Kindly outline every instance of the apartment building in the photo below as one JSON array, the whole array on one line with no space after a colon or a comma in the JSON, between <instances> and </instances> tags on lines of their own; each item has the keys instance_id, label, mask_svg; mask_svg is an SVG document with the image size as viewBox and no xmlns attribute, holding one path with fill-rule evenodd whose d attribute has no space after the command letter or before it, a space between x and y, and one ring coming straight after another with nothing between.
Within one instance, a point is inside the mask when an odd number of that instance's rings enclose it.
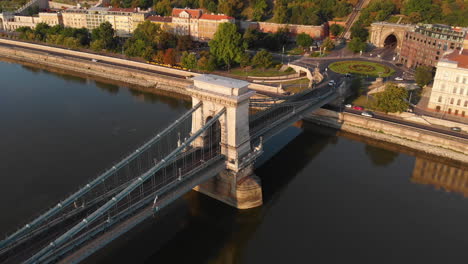
<instances>
[{"instance_id":1,"label":"apartment building","mask_svg":"<svg viewBox=\"0 0 468 264\"><path fill-rule=\"evenodd\" d=\"M462 49L461 50L457 50L448 55L444 56L438 63L434 82L428 105L429 109L438 112L461 117L468 117L468 50Z\"/></svg>"},{"instance_id":2,"label":"apartment building","mask_svg":"<svg viewBox=\"0 0 468 264\"><path fill-rule=\"evenodd\" d=\"M137 26L138 24L142 23L149 14L149 11L142 11L137 8L120 8L98 7L94 7L89 9L68 9L63 11L63 24L67 27L80 28L84 27L90 30L94 29L106 21L112 24L117 36L124 37L129 37Z\"/></svg>"},{"instance_id":3,"label":"apartment building","mask_svg":"<svg viewBox=\"0 0 468 264\"><path fill-rule=\"evenodd\" d=\"M160 25L161 29L162 29L168 32L174 32L174 27L172 21L172 17L168 16L167 17L163 16L150 16L145 19L151 21L151 23L152 23Z\"/></svg>"},{"instance_id":4,"label":"apartment building","mask_svg":"<svg viewBox=\"0 0 468 264\"><path fill-rule=\"evenodd\" d=\"M410 68L414 68L422 65L431 67L435 67L446 51L453 50L459 50L463 47L463 43L467 29L450 27L445 25L418 25L411 31L406 32L402 44L401 52L399 61L407 67Z\"/></svg>"}]
</instances>

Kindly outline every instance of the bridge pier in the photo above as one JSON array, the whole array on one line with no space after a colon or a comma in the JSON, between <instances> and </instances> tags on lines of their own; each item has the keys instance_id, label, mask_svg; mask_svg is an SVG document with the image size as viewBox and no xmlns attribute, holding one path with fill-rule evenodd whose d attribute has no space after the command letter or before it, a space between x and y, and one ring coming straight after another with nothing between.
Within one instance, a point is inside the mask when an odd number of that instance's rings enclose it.
<instances>
[{"instance_id":1,"label":"bridge pier","mask_svg":"<svg viewBox=\"0 0 468 264\"><path fill-rule=\"evenodd\" d=\"M217 139L221 148L221 152L226 158L226 169L215 177L193 189L239 209L247 209L262 205L262 192L260 180L253 172L253 162L256 156L261 152L261 148L252 148L249 129L249 100L255 93L247 88L249 82L208 74L194 77L194 86L189 88L192 98L192 104L196 106L201 100L203 104L201 108L193 114L192 125L192 131L197 131L208 121L213 114L225 107L226 112L219 120L217 132L206 135L192 144L195 148L206 146L206 138Z\"/></svg>"},{"instance_id":2,"label":"bridge pier","mask_svg":"<svg viewBox=\"0 0 468 264\"><path fill-rule=\"evenodd\" d=\"M260 206L262 205L262 190L260 178L253 173L253 165L251 165L238 172L236 172L229 170L225 170L215 177L200 185L194 188L195 190L234 207L240 209L248 209Z\"/></svg>"}]
</instances>

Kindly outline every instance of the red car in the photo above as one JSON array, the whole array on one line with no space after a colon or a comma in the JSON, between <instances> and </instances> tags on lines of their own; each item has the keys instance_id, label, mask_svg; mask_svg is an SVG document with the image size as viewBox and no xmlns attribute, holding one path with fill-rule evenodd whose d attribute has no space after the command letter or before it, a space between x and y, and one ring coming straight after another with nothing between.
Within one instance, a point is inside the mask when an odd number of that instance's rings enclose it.
<instances>
[{"instance_id":1,"label":"red car","mask_svg":"<svg viewBox=\"0 0 468 264\"><path fill-rule=\"evenodd\" d=\"M353 106L352 109L356 110L360 110L360 111L364 110L364 108L360 106Z\"/></svg>"}]
</instances>

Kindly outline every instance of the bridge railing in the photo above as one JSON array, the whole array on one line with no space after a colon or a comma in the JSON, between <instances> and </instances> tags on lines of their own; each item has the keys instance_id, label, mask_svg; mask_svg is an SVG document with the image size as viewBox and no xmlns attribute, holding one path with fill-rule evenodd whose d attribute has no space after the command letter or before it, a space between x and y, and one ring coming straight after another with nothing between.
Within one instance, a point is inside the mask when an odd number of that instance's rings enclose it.
<instances>
[{"instance_id":1,"label":"bridge railing","mask_svg":"<svg viewBox=\"0 0 468 264\"><path fill-rule=\"evenodd\" d=\"M66 232L55 239L25 262L26 263L41 263L47 260L59 258L62 253L80 245L85 240L90 239L95 232L100 232L112 225L119 222L149 203L153 197L155 203L159 197L154 194L160 193L189 176L194 171L204 166L207 162L221 157L219 139L214 136L205 136L208 135L215 135L219 131L211 131L220 127L214 125L225 112L226 110L222 109L200 129L192 134L175 148L172 152L162 159L154 166L146 172L134 180L123 190L114 196L92 213L80 221ZM188 151L192 143L199 137L205 141L202 146L194 150Z\"/></svg>"},{"instance_id":2,"label":"bridge railing","mask_svg":"<svg viewBox=\"0 0 468 264\"><path fill-rule=\"evenodd\" d=\"M105 172L53 207L35 219L25 225L16 232L9 236L4 240L0 242L0 261L1 261L3 253L27 240L61 224L65 220L85 214L86 212L103 204L108 198L124 189L135 178L145 172L166 156L174 149L185 139L189 136L191 129L191 122L192 114L201 107L202 103L199 103L169 126Z\"/></svg>"}]
</instances>

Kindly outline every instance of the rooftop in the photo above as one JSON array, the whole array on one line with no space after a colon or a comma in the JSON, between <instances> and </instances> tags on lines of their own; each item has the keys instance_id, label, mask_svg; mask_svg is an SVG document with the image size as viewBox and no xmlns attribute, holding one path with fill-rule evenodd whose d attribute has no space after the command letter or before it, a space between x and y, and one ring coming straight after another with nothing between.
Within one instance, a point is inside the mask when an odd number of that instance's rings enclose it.
<instances>
[{"instance_id":1,"label":"rooftop","mask_svg":"<svg viewBox=\"0 0 468 264\"><path fill-rule=\"evenodd\" d=\"M222 14L203 14L200 18L200 19L213 20L220 20L229 19L233 19L235 18Z\"/></svg>"},{"instance_id":2,"label":"rooftop","mask_svg":"<svg viewBox=\"0 0 468 264\"><path fill-rule=\"evenodd\" d=\"M186 12L190 15L191 18L199 18L202 14L202 10L200 9L192 9L184 8L186 9L180 8L173 8L172 12L172 16L178 17L180 14L181 13L185 11Z\"/></svg>"},{"instance_id":3,"label":"rooftop","mask_svg":"<svg viewBox=\"0 0 468 264\"><path fill-rule=\"evenodd\" d=\"M147 17L147 19L148 20L156 22L172 22L172 17L168 16L151 16Z\"/></svg>"},{"instance_id":4,"label":"rooftop","mask_svg":"<svg viewBox=\"0 0 468 264\"><path fill-rule=\"evenodd\" d=\"M243 81L244 80L235 79L217 75L211 74L204 74L191 78L195 81L199 81L208 83L216 85L223 86L229 88L238 88L236 89L242 88L249 85L249 82Z\"/></svg>"},{"instance_id":5,"label":"rooftop","mask_svg":"<svg viewBox=\"0 0 468 264\"><path fill-rule=\"evenodd\" d=\"M461 68L468 69L468 50L463 50L463 49L460 51L456 50L452 53L444 57L444 59L450 61L458 63L458 67Z\"/></svg>"}]
</instances>

